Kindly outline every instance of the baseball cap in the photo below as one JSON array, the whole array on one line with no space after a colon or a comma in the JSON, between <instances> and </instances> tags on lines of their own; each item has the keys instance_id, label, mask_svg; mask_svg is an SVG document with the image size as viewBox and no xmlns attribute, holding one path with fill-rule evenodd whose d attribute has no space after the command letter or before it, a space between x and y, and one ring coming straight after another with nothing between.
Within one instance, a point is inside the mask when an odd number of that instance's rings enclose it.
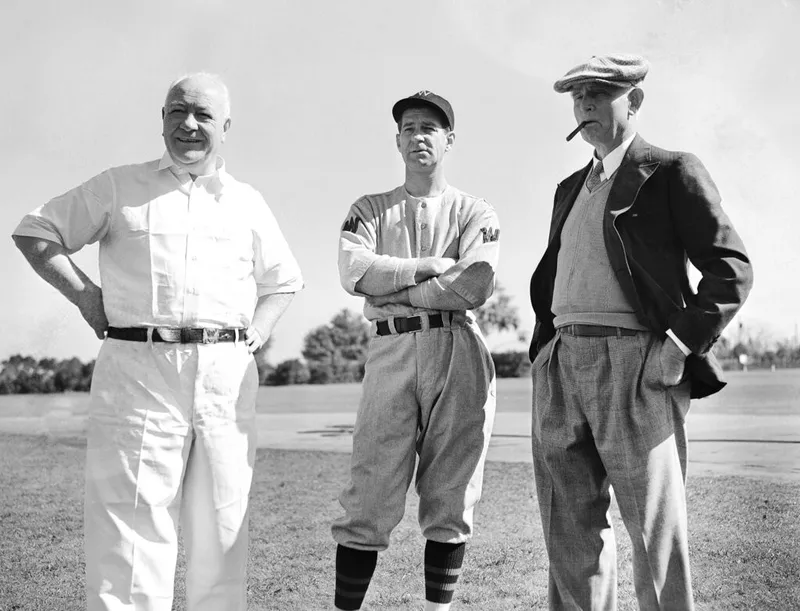
<instances>
[{"instance_id":1,"label":"baseball cap","mask_svg":"<svg viewBox=\"0 0 800 611\"><path fill-rule=\"evenodd\" d=\"M554 83L555 92L562 93L570 91L575 87L588 82L598 82L614 86L634 86L643 81L649 70L649 63L642 56L631 54L611 54L600 56L593 56L588 61L573 68Z\"/></svg>"},{"instance_id":2,"label":"baseball cap","mask_svg":"<svg viewBox=\"0 0 800 611\"><path fill-rule=\"evenodd\" d=\"M399 122L404 111L410 108L425 106L431 107L441 113L450 129L454 129L454 112L449 102L442 97L428 90L421 90L414 94L396 102L392 108L392 115L396 123Z\"/></svg>"}]
</instances>

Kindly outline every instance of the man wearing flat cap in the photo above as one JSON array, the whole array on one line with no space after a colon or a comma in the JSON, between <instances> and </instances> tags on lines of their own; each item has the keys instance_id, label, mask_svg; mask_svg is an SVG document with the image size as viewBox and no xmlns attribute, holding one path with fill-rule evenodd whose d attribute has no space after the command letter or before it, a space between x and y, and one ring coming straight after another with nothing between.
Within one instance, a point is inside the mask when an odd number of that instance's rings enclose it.
<instances>
[{"instance_id":1,"label":"man wearing flat cap","mask_svg":"<svg viewBox=\"0 0 800 611\"><path fill-rule=\"evenodd\" d=\"M719 365L709 350L745 300L753 280L746 249L721 206L720 194L702 163L692 154L666 151L648 144L636 133L635 118L645 96L640 85L649 70L646 60L633 54L594 57L555 82L555 91L571 94L579 133L595 150L590 163L561 182L556 189L548 246L531 280L531 299L537 320L531 345L533 388L532 438L535 479L549 561L549 600L551 609L607 610L616 608L616 552L609 511L613 491L632 544L635 589L640 609L693 610L689 564L685 488L687 453L685 419L691 399L714 394L724 386ZM687 259L703 276L696 290L691 287L687 273Z\"/></svg>"},{"instance_id":2,"label":"man wearing flat cap","mask_svg":"<svg viewBox=\"0 0 800 611\"><path fill-rule=\"evenodd\" d=\"M347 292L365 298L364 314L372 326L361 401L354 430L350 482L339 498L346 514L334 523L332 531L337 544L335 610L359 610L376 566L378 552L387 549L391 532L402 518L416 462L416 488L419 495L419 522L426 541L424 557L426 611L449 610L464 558L465 544L472 534L474 509L481 495L483 472L495 412L495 377L492 359L471 311L492 295L499 250L499 230L496 212L484 199L469 195L447 184L443 163L455 140L453 108L445 99L429 91L421 91L394 104L392 115L398 129L395 143L405 165L405 184L385 193L363 196L350 207L340 234L339 265L341 283Z\"/></svg>"}]
</instances>

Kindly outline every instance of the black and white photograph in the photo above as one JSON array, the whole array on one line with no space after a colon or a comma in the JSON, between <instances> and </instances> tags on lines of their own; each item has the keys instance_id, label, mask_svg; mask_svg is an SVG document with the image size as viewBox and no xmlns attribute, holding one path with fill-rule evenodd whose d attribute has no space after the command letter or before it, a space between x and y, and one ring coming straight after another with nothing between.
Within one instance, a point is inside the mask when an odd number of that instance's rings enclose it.
<instances>
[{"instance_id":1,"label":"black and white photograph","mask_svg":"<svg viewBox=\"0 0 800 611\"><path fill-rule=\"evenodd\" d=\"M800 74L800 0L632 0L541 2L530 0L263 0L4 0L0 6L0 52L6 77L0 251L8 294L0 303L0 611L796 611L800 606L800 214L797 195Z\"/></svg>"}]
</instances>

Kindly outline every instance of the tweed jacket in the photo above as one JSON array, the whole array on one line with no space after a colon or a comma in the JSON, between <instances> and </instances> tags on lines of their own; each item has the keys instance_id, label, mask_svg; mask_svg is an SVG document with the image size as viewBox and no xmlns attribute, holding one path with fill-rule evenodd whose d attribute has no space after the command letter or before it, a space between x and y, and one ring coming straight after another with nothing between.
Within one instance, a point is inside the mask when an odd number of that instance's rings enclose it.
<instances>
[{"instance_id":1,"label":"tweed jacket","mask_svg":"<svg viewBox=\"0 0 800 611\"><path fill-rule=\"evenodd\" d=\"M614 272L639 321L653 332L663 337L668 328L692 351L686 362L686 372L691 384L691 397L698 398L715 393L725 385L721 367L710 350L722 331L742 305L752 287L752 269L742 241L721 206L721 198L710 175L697 157L688 153L667 151L650 145L637 134L623 159L609 194L603 221L604 243ZM591 163L560 183L556 191L547 248L531 279L530 294L536 321L529 354L531 359L554 337L552 303L560 236L564 223L591 168ZM703 276L696 290L691 287L688 275L687 259Z\"/></svg>"}]
</instances>

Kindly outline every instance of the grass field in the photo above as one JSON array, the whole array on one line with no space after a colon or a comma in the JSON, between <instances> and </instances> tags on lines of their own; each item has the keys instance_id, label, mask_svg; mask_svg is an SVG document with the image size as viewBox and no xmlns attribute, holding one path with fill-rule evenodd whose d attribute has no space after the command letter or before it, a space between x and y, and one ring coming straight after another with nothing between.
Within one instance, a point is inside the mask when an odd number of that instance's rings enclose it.
<instances>
[{"instance_id":1,"label":"grass field","mask_svg":"<svg viewBox=\"0 0 800 611\"><path fill-rule=\"evenodd\" d=\"M49 435L0 435L0 610L77 611L83 608L82 498L85 443L80 433L88 401L85 394L0 397L0 421L39 421L36 429ZM690 468L688 490L691 560L698 610L796 611L800 604L800 480L729 475L693 476ZM336 498L348 475L348 454L259 449L252 498L250 583L250 609L272 611L314 611L330 609L332 597L334 544L329 533L330 523L340 512ZM529 463L487 463L484 496L476 514L476 535L469 544L464 576L459 586L454 610L494 611L546 609L546 561ZM798 443L797 418L800 413L800 370L781 372L731 373L729 386L723 393L693 404L692 413L720 424L768 419L789 423L778 432L791 440L773 444L773 448L795 450ZM416 525L416 494L410 493L405 518L394 533L390 549L382 555L364 610L420 610L423 589L422 562L423 540ZM358 385L334 385L323 387L260 388L259 411L265 414L339 412L355 411L360 391ZM613 515L619 549L620 611L636 609L631 578L630 547L616 511ZM498 412L525 412L529 410L530 380L499 380ZM183 609L182 562L179 558L175 610ZM732 446L746 453L753 445L746 443Z\"/></svg>"},{"instance_id":2,"label":"grass field","mask_svg":"<svg viewBox=\"0 0 800 611\"><path fill-rule=\"evenodd\" d=\"M82 474L85 446L81 438L48 439L44 437L0 435L0 489L4 492L0 509L0 611L71 611L83 608L82 521ZM690 478L689 497L692 566L698 610L800 610L800 520L800 485L738 477ZM330 521L340 513L336 497L347 476L348 456L337 453L259 450L252 498L251 551L249 582L250 609L265 611L312 611L328 609L331 601L334 545L329 534ZM484 499L477 510L477 532L470 545L454 609L496 611L546 608L546 563L529 464L488 463ZM421 609L423 540L416 526L416 495L409 494L406 517L393 535L391 548L382 555L364 609L379 610ZM620 577L620 611L635 609L630 572L630 548L616 512L613 519L618 533ZM183 609L182 564L180 560L174 610Z\"/></svg>"}]
</instances>

